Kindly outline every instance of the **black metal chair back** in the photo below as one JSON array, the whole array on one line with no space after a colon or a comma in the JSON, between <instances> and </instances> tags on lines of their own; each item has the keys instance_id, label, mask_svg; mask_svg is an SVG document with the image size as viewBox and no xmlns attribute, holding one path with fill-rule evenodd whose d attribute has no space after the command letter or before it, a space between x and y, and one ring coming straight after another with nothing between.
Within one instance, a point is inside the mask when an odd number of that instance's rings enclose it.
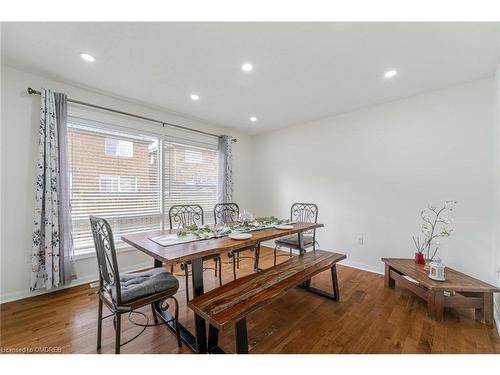
<instances>
[{"instance_id":1,"label":"black metal chair back","mask_svg":"<svg viewBox=\"0 0 500 375\"><path fill-rule=\"evenodd\" d=\"M107 291L111 296L111 290L115 288L116 292L114 295L117 306L121 305L121 296L120 277L113 235L111 227L108 221L103 218L90 215L91 228L93 236L99 272L99 282L101 291Z\"/></svg>"},{"instance_id":2,"label":"black metal chair back","mask_svg":"<svg viewBox=\"0 0 500 375\"><path fill-rule=\"evenodd\" d=\"M200 225L204 225L204 215L202 207L199 205L193 204L191 205L173 205L169 210L169 219L170 229L174 229L183 228L193 224Z\"/></svg>"},{"instance_id":3,"label":"black metal chair back","mask_svg":"<svg viewBox=\"0 0 500 375\"><path fill-rule=\"evenodd\" d=\"M294 203L291 207L291 213L290 218L292 221L296 221L308 223L317 223L318 213L318 206L313 203ZM316 229L312 229L303 233L306 234L312 234L314 243L315 241L315 235Z\"/></svg>"},{"instance_id":4,"label":"black metal chair back","mask_svg":"<svg viewBox=\"0 0 500 375\"><path fill-rule=\"evenodd\" d=\"M222 223L233 222L238 220L239 216L239 206L235 203L219 203L214 206L214 218L215 224Z\"/></svg>"}]
</instances>

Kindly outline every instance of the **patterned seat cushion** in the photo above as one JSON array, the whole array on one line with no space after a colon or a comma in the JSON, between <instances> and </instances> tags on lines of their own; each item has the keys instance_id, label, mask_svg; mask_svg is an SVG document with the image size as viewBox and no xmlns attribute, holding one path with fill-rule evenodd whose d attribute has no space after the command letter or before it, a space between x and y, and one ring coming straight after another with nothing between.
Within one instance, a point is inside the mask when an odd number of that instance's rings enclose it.
<instances>
[{"instance_id":1,"label":"patterned seat cushion","mask_svg":"<svg viewBox=\"0 0 500 375\"><path fill-rule=\"evenodd\" d=\"M128 302L138 298L144 297L156 293L171 289L177 290L179 286L178 280L169 272L162 268L154 268L154 269L142 272L120 274L121 300L122 303ZM116 289L112 288L111 293L114 300L116 300Z\"/></svg>"},{"instance_id":2,"label":"patterned seat cushion","mask_svg":"<svg viewBox=\"0 0 500 375\"><path fill-rule=\"evenodd\" d=\"M289 235L291 236L282 237L275 241L275 244L286 247L286 246L298 248L298 235ZM303 238L303 246L307 248L313 245L313 238L312 236L304 235Z\"/></svg>"}]
</instances>

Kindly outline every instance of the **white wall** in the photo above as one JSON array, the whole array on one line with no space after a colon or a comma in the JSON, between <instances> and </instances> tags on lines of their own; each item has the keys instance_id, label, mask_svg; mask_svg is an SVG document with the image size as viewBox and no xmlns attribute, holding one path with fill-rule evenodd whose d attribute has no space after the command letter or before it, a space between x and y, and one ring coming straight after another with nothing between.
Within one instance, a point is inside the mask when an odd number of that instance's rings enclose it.
<instances>
[{"instance_id":1,"label":"white wall","mask_svg":"<svg viewBox=\"0 0 500 375\"><path fill-rule=\"evenodd\" d=\"M233 131L181 117L157 108L153 108L59 82L33 74L20 71L3 65L1 71L1 184L2 188L1 195L2 208L1 215L1 271L0 298L2 302L31 295L29 291L31 239L34 196L35 167L40 97L26 94L26 87L41 88L49 88L66 93L69 97L138 114L219 134L230 134L238 138L238 142L234 145L234 178L235 188L234 199L243 207L248 207L250 203L249 178L248 171L250 167L250 138ZM135 250L119 254L120 269L125 270L137 269L153 263L151 259ZM95 280L98 272L94 257L77 260L76 269L78 277L74 284ZM152 131L162 131L157 125L150 125Z\"/></svg>"},{"instance_id":2,"label":"white wall","mask_svg":"<svg viewBox=\"0 0 500 375\"><path fill-rule=\"evenodd\" d=\"M496 282L494 262L496 237L495 140L494 79L488 79L445 89L313 122L258 136L253 139L252 167L253 207L256 214L268 214L289 215L290 204L295 201L309 201L317 203L320 208L319 221L326 225L318 231L319 248L346 253L350 264L382 273L381 257L412 257L415 251L410 236L419 233L419 214L429 201L438 205L446 199L456 199L460 203L454 213L456 233L453 237L440 241L442 245L441 256L446 264L488 282ZM364 246L356 243L359 236L365 237Z\"/></svg>"}]
</instances>

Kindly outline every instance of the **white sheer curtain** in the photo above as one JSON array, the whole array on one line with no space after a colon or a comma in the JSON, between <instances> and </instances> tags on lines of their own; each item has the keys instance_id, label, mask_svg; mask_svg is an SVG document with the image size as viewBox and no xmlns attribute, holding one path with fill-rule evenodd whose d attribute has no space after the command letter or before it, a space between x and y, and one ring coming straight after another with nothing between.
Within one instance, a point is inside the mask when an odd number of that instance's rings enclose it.
<instances>
[{"instance_id":1,"label":"white sheer curtain","mask_svg":"<svg viewBox=\"0 0 500 375\"><path fill-rule=\"evenodd\" d=\"M218 148L219 158L218 187L218 203L228 203L232 202L233 187L232 172L232 137L224 135L219 138Z\"/></svg>"},{"instance_id":2,"label":"white sheer curtain","mask_svg":"<svg viewBox=\"0 0 500 375\"><path fill-rule=\"evenodd\" d=\"M66 118L66 97L62 94L55 95L52 91L43 89L41 93L41 107L40 112L37 172L35 191L35 208L32 241L32 263L31 290L50 289L69 282L73 278L72 264L71 221L70 221L67 167Z\"/></svg>"}]
</instances>

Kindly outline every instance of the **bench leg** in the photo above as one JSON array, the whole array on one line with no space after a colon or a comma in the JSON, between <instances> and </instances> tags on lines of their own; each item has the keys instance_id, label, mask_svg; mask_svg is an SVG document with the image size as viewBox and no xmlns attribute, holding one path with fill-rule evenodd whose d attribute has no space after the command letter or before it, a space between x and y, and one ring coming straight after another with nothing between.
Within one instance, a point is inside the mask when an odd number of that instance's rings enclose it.
<instances>
[{"instance_id":1,"label":"bench leg","mask_svg":"<svg viewBox=\"0 0 500 375\"><path fill-rule=\"evenodd\" d=\"M236 352L239 354L247 354L248 352L248 342L247 335L246 318L243 318L236 323L235 330L236 348Z\"/></svg>"},{"instance_id":2,"label":"bench leg","mask_svg":"<svg viewBox=\"0 0 500 375\"><path fill-rule=\"evenodd\" d=\"M214 348L218 347L219 330L212 325L210 323L209 327L208 338L208 351L211 352Z\"/></svg>"},{"instance_id":3,"label":"bench leg","mask_svg":"<svg viewBox=\"0 0 500 375\"><path fill-rule=\"evenodd\" d=\"M333 294L317 288L310 286L310 284L303 283L298 286L310 292L321 296L335 301L339 301L340 297L336 267L335 263L331 268L332 284L333 290Z\"/></svg>"},{"instance_id":4,"label":"bench leg","mask_svg":"<svg viewBox=\"0 0 500 375\"><path fill-rule=\"evenodd\" d=\"M338 283L336 267L336 264L334 264L331 268L331 272L333 288L333 292L335 297L335 300L338 301L340 300L340 296Z\"/></svg>"}]
</instances>

